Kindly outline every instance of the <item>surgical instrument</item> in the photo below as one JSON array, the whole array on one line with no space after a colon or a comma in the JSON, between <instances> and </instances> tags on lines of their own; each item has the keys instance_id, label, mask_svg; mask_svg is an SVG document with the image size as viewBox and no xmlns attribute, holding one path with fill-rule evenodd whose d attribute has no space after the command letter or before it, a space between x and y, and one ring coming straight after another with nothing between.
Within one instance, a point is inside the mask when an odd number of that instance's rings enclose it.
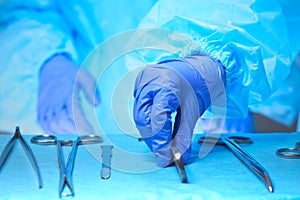
<instances>
[{"instance_id":1,"label":"surgical instrument","mask_svg":"<svg viewBox=\"0 0 300 200\"><path fill-rule=\"evenodd\" d=\"M298 143L297 141L294 148L282 148L277 150L276 152L277 156L290 159L300 159L300 140Z\"/></svg>"},{"instance_id":2,"label":"surgical instrument","mask_svg":"<svg viewBox=\"0 0 300 200\"><path fill-rule=\"evenodd\" d=\"M53 135L38 135L31 138L31 142L34 144L45 145L56 145L57 151L59 170L60 168L59 190L59 197L66 196L73 196L75 195L73 183L72 178L72 173L78 145L91 144L99 143L103 142L102 138L100 136L94 135L87 135L79 136L74 140L59 140ZM62 146L72 146L71 152L69 154L67 161L67 165L65 165L65 161ZM71 194L65 193L63 193L64 189L67 185Z\"/></svg>"},{"instance_id":3,"label":"surgical instrument","mask_svg":"<svg viewBox=\"0 0 300 200\"><path fill-rule=\"evenodd\" d=\"M182 183L187 183L188 181L187 175L186 172L180 151L174 146L173 146L171 150L172 158L173 156L173 161L174 163L179 176ZM138 138L138 142L143 141L143 138Z\"/></svg>"},{"instance_id":4,"label":"surgical instrument","mask_svg":"<svg viewBox=\"0 0 300 200\"><path fill-rule=\"evenodd\" d=\"M251 139L247 137L237 136L223 137L219 138L215 137L211 137L207 136L208 137L200 137L198 140L199 143L207 143L221 145L225 145L227 149L228 149L254 173L257 177L261 179L267 187L267 188L269 192L273 192L274 191L272 183L267 171L265 170L263 166L247 153L241 149L241 147L237 144L251 144L253 143Z\"/></svg>"},{"instance_id":5,"label":"surgical instrument","mask_svg":"<svg viewBox=\"0 0 300 200\"><path fill-rule=\"evenodd\" d=\"M31 163L34 169L37 174L39 183L39 188L42 188L42 179L41 175L37 162L31 149L27 142L24 139L21 134L20 129L21 128L17 127L16 128L14 135L9 141L4 148L0 156L0 171L3 166L6 160L10 154L15 144L16 140L20 140L21 143L23 148Z\"/></svg>"},{"instance_id":6,"label":"surgical instrument","mask_svg":"<svg viewBox=\"0 0 300 200\"><path fill-rule=\"evenodd\" d=\"M185 169L184 164L182 160L182 157L180 152L176 147L172 147L172 150L173 160L179 176L182 183L187 183L188 181L187 175Z\"/></svg>"},{"instance_id":7,"label":"surgical instrument","mask_svg":"<svg viewBox=\"0 0 300 200\"><path fill-rule=\"evenodd\" d=\"M104 179L109 179L111 174L111 164L112 150L113 146L111 145L103 145L101 146L102 152L102 154L101 155L103 159L102 161L101 178Z\"/></svg>"}]
</instances>

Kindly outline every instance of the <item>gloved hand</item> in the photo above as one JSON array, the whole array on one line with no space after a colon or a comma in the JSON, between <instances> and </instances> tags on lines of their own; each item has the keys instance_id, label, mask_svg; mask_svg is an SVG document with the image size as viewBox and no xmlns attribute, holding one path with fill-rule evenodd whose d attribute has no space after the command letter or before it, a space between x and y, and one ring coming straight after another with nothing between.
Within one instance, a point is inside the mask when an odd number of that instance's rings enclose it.
<instances>
[{"instance_id":1,"label":"gloved hand","mask_svg":"<svg viewBox=\"0 0 300 200\"><path fill-rule=\"evenodd\" d=\"M81 108L79 96L79 91L82 90L90 104L97 106L99 103L99 95L96 89L96 82L90 74L82 69L78 68L78 66L65 55L61 54L55 56L45 63L40 72L40 82L38 104L38 119L41 126L46 133L93 133L92 128L86 119Z\"/></svg>"},{"instance_id":2,"label":"gloved hand","mask_svg":"<svg viewBox=\"0 0 300 200\"><path fill-rule=\"evenodd\" d=\"M191 145L193 129L198 119L208 107L210 105L212 95L219 94L219 88L215 86L221 82L223 87L225 77L223 68L221 64L204 55L197 54L183 59L173 59L164 61L157 64L146 67L138 76L136 80L134 92L134 120L139 131L147 145L156 156L158 166L165 167L171 164L173 159L171 152L171 147L176 147L180 151L184 163L188 162L191 152ZM177 112L173 128L171 114ZM210 95L209 88L216 88Z\"/></svg>"}]
</instances>

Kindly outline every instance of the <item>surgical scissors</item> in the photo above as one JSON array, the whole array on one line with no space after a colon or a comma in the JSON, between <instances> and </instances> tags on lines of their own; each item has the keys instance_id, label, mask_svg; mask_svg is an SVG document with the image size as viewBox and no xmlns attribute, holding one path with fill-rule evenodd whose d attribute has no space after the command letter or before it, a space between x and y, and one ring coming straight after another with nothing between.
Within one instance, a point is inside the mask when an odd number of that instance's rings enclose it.
<instances>
[{"instance_id":1,"label":"surgical scissors","mask_svg":"<svg viewBox=\"0 0 300 200\"><path fill-rule=\"evenodd\" d=\"M269 192L273 192L274 191L270 177L267 172L261 164L259 163L252 157L247 153L241 149L241 147L237 144L252 144L253 142L250 138L246 137L238 136L220 137L222 138L211 137L207 136L208 137L200 137L198 140L199 143L207 143L221 145L225 145L227 149L228 149L254 173L257 177L261 179L267 187L267 188Z\"/></svg>"},{"instance_id":2,"label":"surgical scissors","mask_svg":"<svg viewBox=\"0 0 300 200\"><path fill-rule=\"evenodd\" d=\"M65 196L73 196L75 195L73 183L72 178L72 173L74 165L74 161L76 156L77 148L78 145L99 143L103 142L102 138L100 136L94 135L87 135L79 136L74 140L59 140L53 135L38 135L31 138L31 142L34 144L45 145L56 145L57 151L58 160L58 164L60 171L59 190L59 195L60 197ZM65 161L62 146L72 146L71 152L69 153L67 161L67 165L65 165ZM64 189L67 185L71 194L65 193L63 193Z\"/></svg>"},{"instance_id":3,"label":"surgical scissors","mask_svg":"<svg viewBox=\"0 0 300 200\"><path fill-rule=\"evenodd\" d=\"M300 140L298 143L297 141L294 148L282 148L277 150L276 152L277 156L284 157L282 158L295 159L300 159Z\"/></svg>"}]
</instances>

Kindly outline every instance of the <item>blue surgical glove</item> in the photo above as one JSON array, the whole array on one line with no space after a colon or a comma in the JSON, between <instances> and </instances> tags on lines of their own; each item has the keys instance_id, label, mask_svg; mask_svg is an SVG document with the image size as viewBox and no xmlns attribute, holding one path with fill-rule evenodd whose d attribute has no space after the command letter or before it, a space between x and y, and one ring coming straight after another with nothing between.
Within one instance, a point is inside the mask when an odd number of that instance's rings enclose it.
<instances>
[{"instance_id":1,"label":"blue surgical glove","mask_svg":"<svg viewBox=\"0 0 300 200\"><path fill-rule=\"evenodd\" d=\"M210 105L212 96L219 95L223 92L217 84L221 84L224 88L225 77L223 68L221 64L205 55L197 54L181 59L173 59L164 61L157 64L146 67L138 76L136 80L134 92L134 119L137 128L148 146L156 156L158 167L165 167L172 164L172 159L171 148L176 147L181 153L183 162L187 163L191 154L191 146L193 130L198 119ZM172 118L172 113L176 113L175 121L173 127ZM211 93L212 88L216 89Z\"/></svg>"},{"instance_id":2,"label":"blue surgical glove","mask_svg":"<svg viewBox=\"0 0 300 200\"><path fill-rule=\"evenodd\" d=\"M96 87L96 83L91 75L79 67L70 59L65 54L61 54L55 56L45 63L40 72L40 82L38 104L38 119L41 126L45 132L50 133L93 133L93 129L85 117L80 104L79 92L82 90L89 103L95 106L99 105L99 96Z\"/></svg>"}]
</instances>

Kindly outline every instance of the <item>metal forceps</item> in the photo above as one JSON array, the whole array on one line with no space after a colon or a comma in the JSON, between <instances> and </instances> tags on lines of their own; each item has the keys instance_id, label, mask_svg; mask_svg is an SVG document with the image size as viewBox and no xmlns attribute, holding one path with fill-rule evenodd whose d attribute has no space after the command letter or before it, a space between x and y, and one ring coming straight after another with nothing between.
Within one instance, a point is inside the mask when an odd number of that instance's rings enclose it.
<instances>
[{"instance_id":1,"label":"metal forceps","mask_svg":"<svg viewBox=\"0 0 300 200\"><path fill-rule=\"evenodd\" d=\"M284 158L293 159L300 159L300 140L298 143L297 141L294 148L282 148L277 150L276 153L279 156Z\"/></svg>"},{"instance_id":2,"label":"metal forceps","mask_svg":"<svg viewBox=\"0 0 300 200\"><path fill-rule=\"evenodd\" d=\"M45 145L56 145L57 149L58 163L60 171L59 190L59 195L60 197L65 196L74 196L75 193L72 178L72 173L76 154L78 145L99 143L103 142L102 138L99 136L93 135L89 135L79 136L74 140L59 140L53 135L38 135L31 138L31 142L34 144ZM65 165L65 161L62 146L72 146L71 152L69 154L67 162L67 165ZM69 188L70 194L66 193L63 193L64 189L66 186Z\"/></svg>"},{"instance_id":3,"label":"metal forceps","mask_svg":"<svg viewBox=\"0 0 300 200\"><path fill-rule=\"evenodd\" d=\"M40 171L33 153L30 147L26 141L25 141L20 132L20 128L18 127L17 126L14 135L6 145L1 153L0 158L0 171L3 166L6 160L10 154L15 144L16 140L20 140L21 143L23 148L25 151L33 167L37 174L39 183L39 188L42 188L42 180Z\"/></svg>"},{"instance_id":4,"label":"metal forceps","mask_svg":"<svg viewBox=\"0 0 300 200\"><path fill-rule=\"evenodd\" d=\"M198 140L199 143L208 143L220 145L225 145L227 149L228 149L254 173L257 177L261 179L267 187L267 188L269 192L274 192L273 188L272 183L269 176L267 172L261 164L259 163L252 157L247 153L241 149L241 147L237 144L251 144L253 143L251 139L247 137L237 136L232 136L228 137L219 138L211 137L200 137Z\"/></svg>"}]
</instances>

